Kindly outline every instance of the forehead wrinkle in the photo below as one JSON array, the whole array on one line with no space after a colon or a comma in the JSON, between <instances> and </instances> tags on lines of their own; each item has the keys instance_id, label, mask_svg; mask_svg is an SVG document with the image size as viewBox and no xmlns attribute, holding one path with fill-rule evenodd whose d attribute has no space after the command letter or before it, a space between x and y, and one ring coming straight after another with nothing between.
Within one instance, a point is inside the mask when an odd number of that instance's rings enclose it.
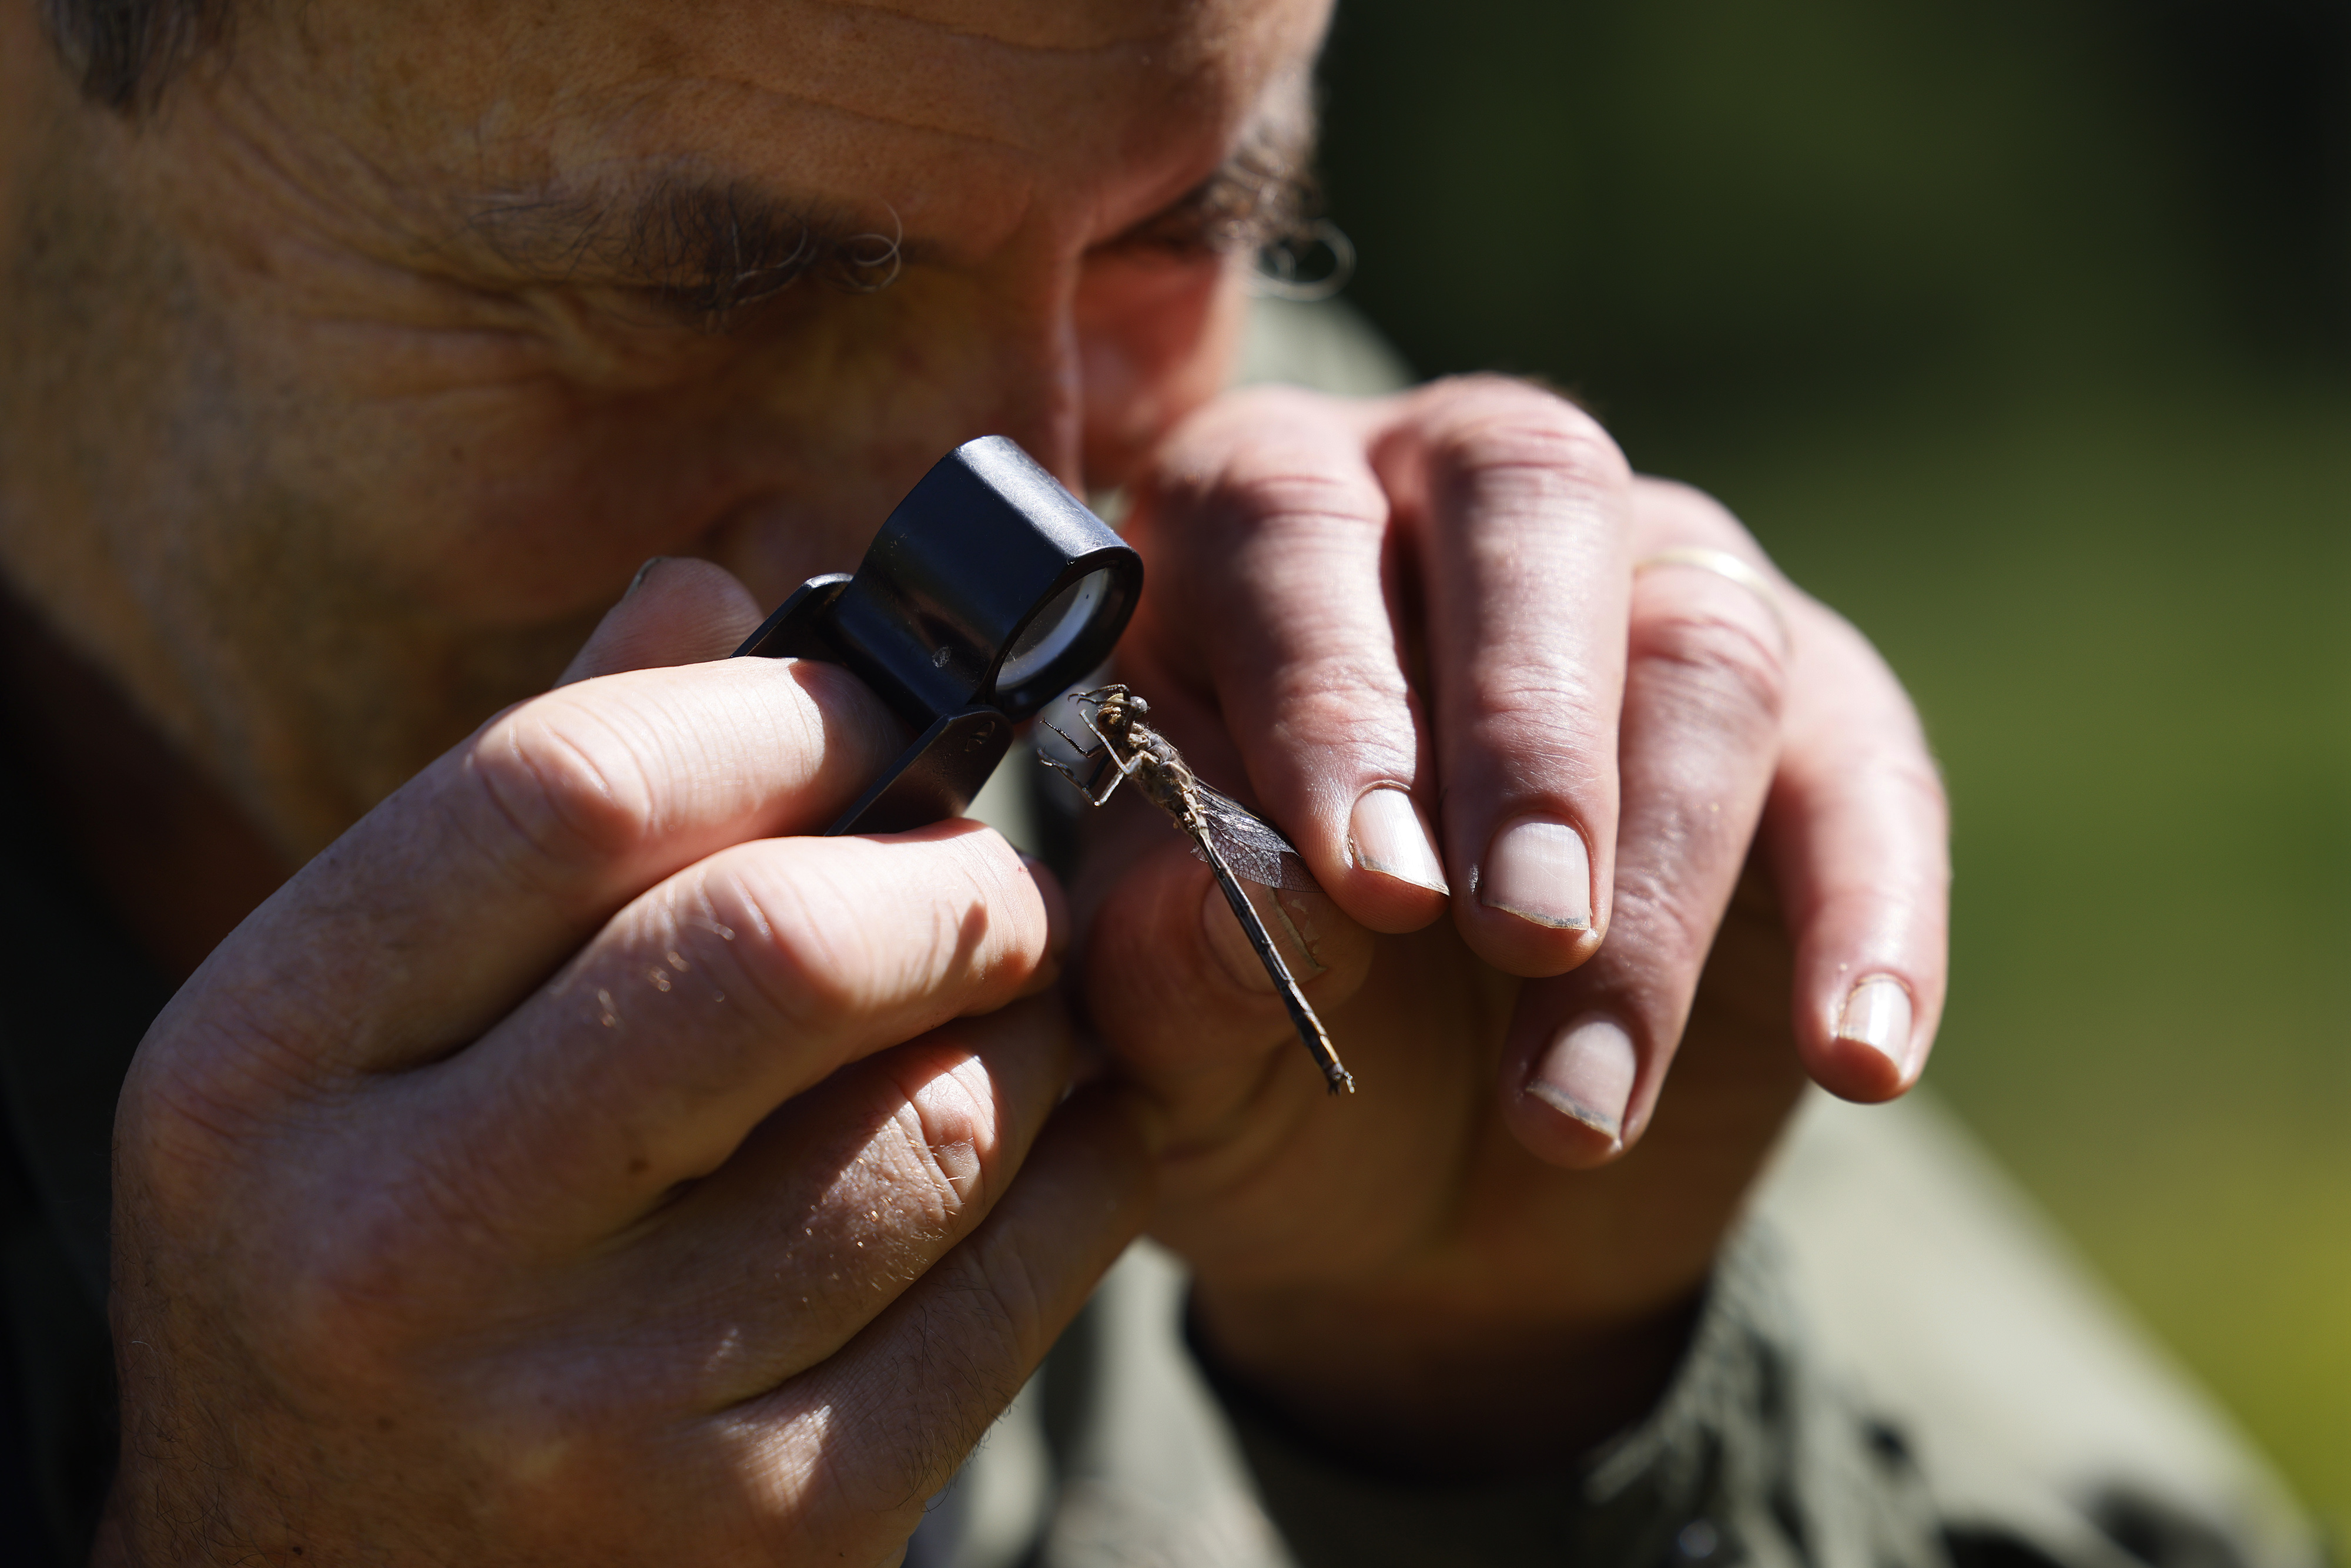
<instances>
[{"instance_id":1,"label":"forehead wrinkle","mask_svg":"<svg viewBox=\"0 0 2351 1568\"><path fill-rule=\"evenodd\" d=\"M645 169L630 182L680 181L781 193L814 212L831 212L869 228L883 205L916 225L907 236L909 260L918 249L942 254L990 246L959 223L948 233L927 232L926 213L965 209L976 179L991 185L1008 180L1027 190L1051 171L1092 152L1048 121L1029 139L1004 134L997 128L945 122L929 115L903 116L838 97L815 85L786 85L729 74L682 75L631 87L624 102L573 106L567 116L582 126L570 158L557 152L548 179L523 183L521 201L566 183L593 190L597 166ZM990 233L1018 225L1001 201L990 201ZM699 129L715 124L728 130L714 145ZM957 157L925 143L973 149ZM997 171L982 175L974 158L995 163ZM632 144L654 149L641 155L623 151ZM866 156L835 154L862 147Z\"/></svg>"},{"instance_id":2,"label":"forehead wrinkle","mask_svg":"<svg viewBox=\"0 0 2351 1568\"><path fill-rule=\"evenodd\" d=\"M482 227L542 254L568 242L567 271L596 252L580 219L667 180L745 191L812 218L853 212L870 231L885 206L909 223L908 251L983 255L1020 222L990 190L1061 191L1064 214L1092 209L1092 229L1107 235L1209 175L1264 110L1267 79L1251 68L1228 72L1209 39L1254 24L1211 0L1178 14L1176 42L1159 46L1168 11L1146 0L1131 11L1145 26L1075 28L1070 40L1008 37L923 13L916 0L717 0L687 47L648 52L624 11L611 11L576 49L525 51L542 64L458 118L460 144L444 148L427 183L475 189L434 226ZM1303 72L1302 60L1265 59L1275 82ZM1104 16L1081 1L1067 9Z\"/></svg>"},{"instance_id":3,"label":"forehead wrinkle","mask_svg":"<svg viewBox=\"0 0 2351 1568\"><path fill-rule=\"evenodd\" d=\"M1081 54L1173 38L1181 26L1174 14L1165 14L1159 25L1129 33L1108 27L1094 36L1062 43L1034 37L1019 37L1001 28L984 26L978 19L958 21L926 13L909 4L889 4L883 0L810 0L818 9L879 14L961 38L1046 54ZM989 20L1001 21L1003 7L995 7Z\"/></svg>"},{"instance_id":4,"label":"forehead wrinkle","mask_svg":"<svg viewBox=\"0 0 2351 1568\"><path fill-rule=\"evenodd\" d=\"M639 102L647 104L665 88L718 88L759 98L774 99L894 130L912 131L1031 156L1040 151L1008 137L875 110L863 109L808 91L757 81L747 78L710 75L679 78L650 89Z\"/></svg>"},{"instance_id":5,"label":"forehead wrinkle","mask_svg":"<svg viewBox=\"0 0 2351 1568\"><path fill-rule=\"evenodd\" d=\"M569 277L625 263L624 236L657 226L664 215L703 203L737 203L750 214L802 225L820 242L860 240L904 217L898 201L912 198L919 224L924 192L890 188L904 182L887 175L844 189L839 178L805 180L790 162L743 160L738 141L705 152L670 129L682 97L689 125L698 117L739 121L747 113L725 100L762 99L771 106L764 118L778 123L797 115L834 116L893 131L977 145L1029 163L1036 155L999 138L930 123L914 125L771 83L715 75L632 84L620 102L575 103L559 116L590 122L572 156L474 128L471 177L444 166L456 189L446 200L444 232L474 238L499 262ZM919 229L900 234L894 250L909 263L944 258L966 248ZM491 170L504 161L501 146L542 172L503 180ZM655 152L609 151L617 121L622 140L665 143ZM777 137L780 143L806 145L810 137Z\"/></svg>"},{"instance_id":6,"label":"forehead wrinkle","mask_svg":"<svg viewBox=\"0 0 2351 1568\"><path fill-rule=\"evenodd\" d=\"M678 101L692 109L696 85L747 101L764 98L839 114L860 123L914 130L1060 161L1092 150L1152 140L1177 123L1216 115L1238 88L1212 52L1155 45L1155 34L1049 49L981 31L959 30L896 8L840 0L801 0L797 22L771 13L750 18L740 6L718 6L693 50L650 78L574 81L557 88L557 99L586 124L601 118L596 99L635 105L640 114Z\"/></svg>"}]
</instances>

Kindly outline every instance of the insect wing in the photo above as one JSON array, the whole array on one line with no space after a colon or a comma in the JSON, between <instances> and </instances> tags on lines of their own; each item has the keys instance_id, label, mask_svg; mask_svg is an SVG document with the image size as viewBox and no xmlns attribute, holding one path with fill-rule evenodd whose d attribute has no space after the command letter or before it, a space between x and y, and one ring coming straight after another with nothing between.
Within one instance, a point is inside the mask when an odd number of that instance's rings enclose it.
<instances>
[{"instance_id":1,"label":"insect wing","mask_svg":"<svg viewBox=\"0 0 2351 1568\"><path fill-rule=\"evenodd\" d=\"M1306 889L1319 886L1294 847L1268 822L1230 799L1206 786L1196 789L1212 838L1235 875L1270 888ZM1195 858L1207 858L1196 848Z\"/></svg>"}]
</instances>

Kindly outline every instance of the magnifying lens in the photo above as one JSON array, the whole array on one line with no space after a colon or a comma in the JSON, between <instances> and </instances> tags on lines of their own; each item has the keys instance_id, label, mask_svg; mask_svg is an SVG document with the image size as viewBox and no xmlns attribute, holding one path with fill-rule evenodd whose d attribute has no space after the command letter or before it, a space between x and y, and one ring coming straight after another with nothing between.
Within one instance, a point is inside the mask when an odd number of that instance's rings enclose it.
<instances>
[{"instance_id":1,"label":"magnifying lens","mask_svg":"<svg viewBox=\"0 0 2351 1568\"><path fill-rule=\"evenodd\" d=\"M735 656L809 657L841 664L863 679L918 737L827 833L901 831L962 813L1008 749L1016 727L1103 662L1136 608L1144 576L1141 557L1011 440L992 435L965 444L938 462L891 513L855 571L810 578L737 650Z\"/></svg>"}]
</instances>

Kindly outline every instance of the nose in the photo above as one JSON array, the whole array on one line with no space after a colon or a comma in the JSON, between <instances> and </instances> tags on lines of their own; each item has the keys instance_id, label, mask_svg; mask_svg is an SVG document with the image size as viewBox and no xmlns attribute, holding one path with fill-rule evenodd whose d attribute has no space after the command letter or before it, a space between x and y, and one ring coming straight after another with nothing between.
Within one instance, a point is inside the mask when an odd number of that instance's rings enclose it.
<instances>
[{"instance_id":1,"label":"nose","mask_svg":"<svg viewBox=\"0 0 2351 1568\"><path fill-rule=\"evenodd\" d=\"M681 447L724 442L748 481L727 509L704 525L690 549L726 565L770 601L813 572L848 569L887 513L934 463L961 443L989 434L1011 437L1075 494L1083 495L1082 381L1075 304L1078 261L1040 247L968 268L912 267L876 295L845 298L811 297L809 328L739 361L728 388L705 390L724 427L695 433Z\"/></svg>"},{"instance_id":2,"label":"nose","mask_svg":"<svg viewBox=\"0 0 2351 1568\"><path fill-rule=\"evenodd\" d=\"M1083 370L1075 309L1077 269L1073 264L1008 267L1006 276L986 279L977 316L977 373L981 384L978 405L987 427L971 429L966 437L998 433L1016 441L1075 494L1083 495L1082 432L1084 402Z\"/></svg>"}]
</instances>

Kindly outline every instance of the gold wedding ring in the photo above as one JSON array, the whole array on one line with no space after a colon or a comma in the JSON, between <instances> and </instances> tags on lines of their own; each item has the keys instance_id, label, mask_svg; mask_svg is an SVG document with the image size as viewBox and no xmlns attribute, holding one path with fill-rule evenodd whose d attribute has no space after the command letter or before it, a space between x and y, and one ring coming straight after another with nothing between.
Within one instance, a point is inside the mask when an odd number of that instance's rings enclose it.
<instances>
[{"instance_id":1,"label":"gold wedding ring","mask_svg":"<svg viewBox=\"0 0 2351 1568\"><path fill-rule=\"evenodd\" d=\"M1792 630L1782 601L1771 580L1746 560L1727 551L1699 547L1678 547L1660 551L1635 562L1632 570L1635 575L1653 569L1672 566L1688 567L1712 573L1750 591L1761 601L1779 627L1784 645L1792 646Z\"/></svg>"}]
</instances>

